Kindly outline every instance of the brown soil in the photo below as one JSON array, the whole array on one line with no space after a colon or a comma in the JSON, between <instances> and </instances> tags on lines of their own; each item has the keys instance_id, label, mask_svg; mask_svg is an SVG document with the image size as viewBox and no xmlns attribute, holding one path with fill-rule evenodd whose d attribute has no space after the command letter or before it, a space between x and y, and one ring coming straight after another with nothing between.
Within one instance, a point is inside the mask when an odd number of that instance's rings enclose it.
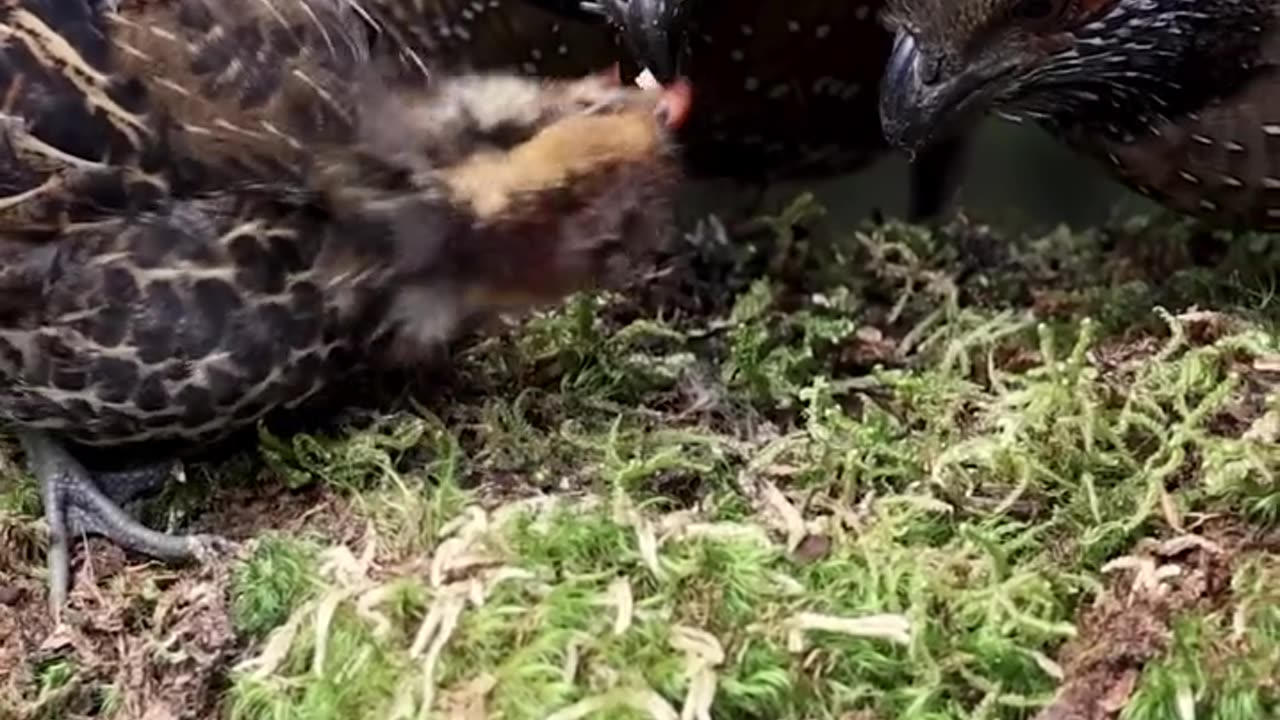
<instances>
[{"instance_id":1,"label":"brown soil","mask_svg":"<svg viewBox=\"0 0 1280 720\"><path fill-rule=\"evenodd\" d=\"M36 568L6 564L0 574L0 638L0 718L33 719L46 717L53 706L64 712L62 719L109 717L120 720L205 719L219 716L216 707L227 673L242 648L231 617L230 574L231 558L221 558L204 565L174 567L129 556L108 541L93 537L73 550L73 587L60 625L55 625L47 607L47 588ZM212 511L199 517L193 530L216 532L238 542L266 531L315 532L334 539L352 539L358 531L344 499L323 490L290 491L277 486L258 492L233 490L217 493ZM74 669L74 680L41 697L40 677L58 663L69 663ZM245 556L249 549L242 545L235 554Z\"/></svg>"},{"instance_id":2,"label":"brown soil","mask_svg":"<svg viewBox=\"0 0 1280 720\"><path fill-rule=\"evenodd\" d=\"M1172 624L1179 615L1190 611L1211 612L1232 603L1230 583L1233 568L1243 554L1257 550L1266 543L1232 522L1219 520L1209 523L1195 535L1184 535L1161 543L1144 539L1129 557L1128 567L1111 574L1109 586L1089 605L1082 608L1076 624L1080 635L1065 645L1058 659L1066 676L1053 702L1037 714L1033 720L1114 720L1124 708L1137 685L1145 664L1163 654L1171 637ZM1177 574L1166 575L1158 569L1178 567Z\"/></svg>"}]
</instances>

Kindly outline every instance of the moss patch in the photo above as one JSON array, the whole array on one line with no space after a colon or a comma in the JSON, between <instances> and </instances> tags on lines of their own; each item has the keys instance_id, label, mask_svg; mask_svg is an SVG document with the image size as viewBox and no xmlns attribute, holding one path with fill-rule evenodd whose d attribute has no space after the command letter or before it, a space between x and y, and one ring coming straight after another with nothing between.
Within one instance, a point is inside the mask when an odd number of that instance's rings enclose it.
<instances>
[{"instance_id":1,"label":"moss patch","mask_svg":"<svg viewBox=\"0 0 1280 720\"><path fill-rule=\"evenodd\" d=\"M960 219L935 230L892 224L851 230L827 227L821 208L806 198L730 240L717 223L705 222L660 273L634 292L577 296L558 308L461 346L429 404L328 435L262 436L254 483L198 481L200 527L231 528L248 543L237 558L200 570L122 563L77 581L74 642L33 654L52 629L42 626L38 513L28 483L7 480L0 508L8 567L21 595L0 607L0 631L26 623L1 700L17 716L115 716L161 697L181 716L237 718L857 718L1258 718L1280 713L1280 693L1269 669L1280 663L1276 523L1280 515L1280 341L1275 332L1276 249L1263 237L1205 233L1186 223L1140 218L1093 230L1014 238ZM103 653L123 638L152 649L179 627L202 654Z\"/></svg>"}]
</instances>

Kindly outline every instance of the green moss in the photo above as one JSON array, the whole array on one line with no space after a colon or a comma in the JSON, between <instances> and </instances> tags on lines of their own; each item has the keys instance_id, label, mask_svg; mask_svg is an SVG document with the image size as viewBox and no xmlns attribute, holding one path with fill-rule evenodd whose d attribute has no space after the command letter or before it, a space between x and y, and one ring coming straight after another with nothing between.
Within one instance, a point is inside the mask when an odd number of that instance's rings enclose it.
<instances>
[{"instance_id":1,"label":"green moss","mask_svg":"<svg viewBox=\"0 0 1280 720\"><path fill-rule=\"evenodd\" d=\"M595 707L594 717L647 717L644 701L680 711L705 653L716 681L712 716L719 718L1029 719L1055 696L1054 664L1083 606L1106 584L1105 563L1211 515L1248 530L1273 528L1280 514L1280 408L1276 400L1276 251L1259 236L1227 237L1168 220L1134 219L1099 228L1015 238L960 220L934 230L898 224L832 230L811 197L803 197L737 241L705 223L688 245L692 271L670 288L648 286L629 294L585 294L459 350L440 405L379 419L369 428L324 436L262 437L268 469L292 487L320 486L344 499L343 547L336 537L267 536L234 572L234 613L251 661L233 672L226 707L237 720L300 718L548 717L567 708ZM1279 581L1272 558L1256 551L1236 558L1230 590L1173 621L1169 646L1143 667L1123 717L1166 719L1190 702L1196 717L1226 719L1275 715L1280 699L1268 673L1280 663Z\"/></svg>"},{"instance_id":2,"label":"green moss","mask_svg":"<svg viewBox=\"0 0 1280 720\"><path fill-rule=\"evenodd\" d=\"M1160 529L1164 514L1236 507L1274 522L1276 452L1224 419L1244 411L1256 422L1259 385L1248 364L1276 353L1276 341L1256 312L1268 305L1237 272L1220 282L1194 267L1161 278L1191 296L1213 298L1235 318L1207 340L1193 322L1162 309L1167 287L1139 275L1118 284L1098 271L1131 236L1171 248L1196 241L1195 233L1148 224L1084 233L1061 231L995 249L1002 259L960 278L968 244L1000 242L963 223L934 233L896 224L817 242L792 231L792 223L822 217L804 198L781 215L760 221L771 241L736 249L721 271L737 291L721 318L637 315L625 296L585 295L467 354L461 366L486 389L475 405L451 408L441 422L463 441L448 446L449 475L517 477L570 495L558 507L490 517L481 546L492 561L514 573L461 613L434 674L439 693L484 683L484 707L492 718L542 717L576 703L597 703L606 717L641 716L630 702L652 690L678 709L691 685L684 654L672 644L678 629L695 628L719 644L715 717L833 718L859 711L900 718L1027 718L1051 699L1057 684L1044 664L1075 631L1078 604L1101 584L1101 565ZM1259 602L1251 612L1264 640L1246 649L1226 649L1224 617L1181 620L1169 651L1145 670L1126 717L1167 717L1185 687L1195 695L1199 716L1234 718L1276 702L1256 674L1275 654L1271 605ZM365 716L405 699L403 683L417 671L405 645L443 592L410 575L393 575L418 597L381 636L342 611L346 651L368 666L352 677ZM280 668L271 681L289 689L270 705L241 703L245 719L326 706L329 683L296 664ZM824 629L796 630L797 618L886 616L910 623L903 642ZM781 543L787 523L761 482L776 488L827 545L817 558L793 557ZM314 456L315 473L351 474L353 449L340 444ZM1272 592L1270 577L1241 569L1236 583L1240 597ZM1072 312L1038 313L1027 300L1054 291ZM869 361L849 359L857 348L886 335L893 341ZM448 548L436 521L423 528L420 550ZM620 635L617 587L627 587L632 610ZM449 518L470 501L445 483ZM1250 660L1213 667L1212 659L1227 651ZM752 252L774 270L751 278ZM1246 263L1257 257L1232 251L1223 262Z\"/></svg>"},{"instance_id":3,"label":"green moss","mask_svg":"<svg viewBox=\"0 0 1280 720\"><path fill-rule=\"evenodd\" d=\"M233 618L238 632L257 638L284 622L295 608L319 590L316 565L320 548L311 543L275 534L268 534L258 541L251 556L235 569L232 586Z\"/></svg>"}]
</instances>

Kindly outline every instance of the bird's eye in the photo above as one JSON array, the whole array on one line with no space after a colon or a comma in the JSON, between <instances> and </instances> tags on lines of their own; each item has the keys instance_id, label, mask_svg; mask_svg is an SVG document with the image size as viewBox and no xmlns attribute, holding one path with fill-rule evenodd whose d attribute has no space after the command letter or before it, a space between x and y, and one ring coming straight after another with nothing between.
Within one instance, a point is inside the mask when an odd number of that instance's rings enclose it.
<instances>
[{"instance_id":1,"label":"bird's eye","mask_svg":"<svg viewBox=\"0 0 1280 720\"><path fill-rule=\"evenodd\" d=\"M1013 6L1013 13L1016 18L1027 20L1045 20L1053 14L1057 4L1054 0L1020 0Z\"/></svg>"}]
</instances>

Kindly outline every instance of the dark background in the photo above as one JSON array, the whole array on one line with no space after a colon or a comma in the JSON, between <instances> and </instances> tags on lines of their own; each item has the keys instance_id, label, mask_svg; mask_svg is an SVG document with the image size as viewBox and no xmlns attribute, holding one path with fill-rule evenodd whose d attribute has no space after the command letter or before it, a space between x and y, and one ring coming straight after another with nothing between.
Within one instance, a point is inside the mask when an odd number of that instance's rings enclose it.
<instances>
[{"instance_id":1,"label":"dark background","mask_svg":"<svg viewBox=\"0 0 1280 720\"><path fill-rule=\"evenodd\" d=\"M1109 179L1099 161L1076 153L1052 139L1035 126L1026 126L991 118L980 127L968 170L961 187L958 204L970 217L1009 230L1041 231L1064 222L1075 229L1097 224L1113 217L1149 212L1157 206ZM776 185L767 195L772 208L808 188L815 191L836 226L852 226L878 207L887 216L900 217L905 209L907 178L905 157L895 152L868 169L838 180ZM724 198L724 185L703 186L700 199Z\"/></svg>"}]
</instances>

